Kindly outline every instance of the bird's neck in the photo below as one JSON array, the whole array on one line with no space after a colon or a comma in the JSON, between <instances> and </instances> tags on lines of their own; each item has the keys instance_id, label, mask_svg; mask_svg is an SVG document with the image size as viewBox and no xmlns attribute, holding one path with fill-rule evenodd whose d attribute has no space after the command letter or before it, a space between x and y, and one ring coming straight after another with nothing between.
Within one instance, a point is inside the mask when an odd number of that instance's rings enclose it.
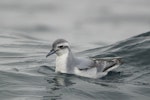
<instances>
[{"instance_id":1,"label":"bird's neck","mask_svg":"<svg viewBox=\"0 0 150 100\"><path fill-rule=\"evenodd\" d=\"M68 52L64 54L60 55L62 56L57 56L56 61L56 71L55 69L56 72L67 73L73 73L71 72L72 68L72 65L74 61L74 57L71 51L69 52Z\"/></svg>"}]
</instances>

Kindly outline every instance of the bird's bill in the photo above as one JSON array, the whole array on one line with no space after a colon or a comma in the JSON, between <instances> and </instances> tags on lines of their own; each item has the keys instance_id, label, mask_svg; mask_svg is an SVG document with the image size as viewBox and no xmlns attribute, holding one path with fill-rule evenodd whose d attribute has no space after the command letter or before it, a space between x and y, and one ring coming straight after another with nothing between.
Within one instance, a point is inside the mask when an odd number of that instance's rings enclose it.
<instances>
[{"instance_id":1,"label":"bird's bill","mask_svg":"<svg viewBox=\"0 0 150 100\"><path fill-rule=\"evenodd\" d=\"M46 56L46 58L55 53L56 51L52 49Z\"/></svg>"}]
</instances>

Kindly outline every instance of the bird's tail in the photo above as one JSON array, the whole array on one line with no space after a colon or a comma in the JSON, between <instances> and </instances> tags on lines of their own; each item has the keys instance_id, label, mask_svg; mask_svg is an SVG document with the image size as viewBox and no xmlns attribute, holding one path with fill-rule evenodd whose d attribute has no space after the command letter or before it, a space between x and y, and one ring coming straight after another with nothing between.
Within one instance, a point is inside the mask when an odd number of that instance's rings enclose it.
<instances>
[{"instance_id":1,"label":"bird's tail","mask_svg":"<svg viewBox=\"0 0 150 100\"><path fill-rule=\"evenodd\" d=\"M117 58L119 57L115 58L109 58L97 59L98 61L97 60L98 64L99 67L97 67L97 71L100 72L108 72L112 70L117 68L118 67L122 64L122 62L121 58Z\"/></svg>"},{"instance_id":2,"label":"bird's tail","mask_svg":"<svg viewBox=\"0 0 150 100\"><path fill-rule=\"evenodd\" d=\"M106 61L103 71L104 72L108 72L112 70L117 68L118 67L122 64L122 62L121 58L113 58L112 60L108 61ZM108 63L108 64L107 65L107 63Z\"/></svg>"}]
</instances>

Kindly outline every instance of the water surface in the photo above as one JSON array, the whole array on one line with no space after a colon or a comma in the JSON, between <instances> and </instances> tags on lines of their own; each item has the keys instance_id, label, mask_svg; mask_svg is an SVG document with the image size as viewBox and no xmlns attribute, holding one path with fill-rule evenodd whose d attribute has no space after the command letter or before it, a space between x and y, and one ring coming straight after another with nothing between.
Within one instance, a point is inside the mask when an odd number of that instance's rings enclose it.
<instances>
[{"instance_id":1,"label":"water surface","mask_svg":"<svg viewBox=\"0 0 150 100\"><path fill-rule=\"evenodd\" d=\"M45 56L48 52L51 46L47 43L48 41L41 40L27 35L14 34L13 37L10 33L0 34L0 39L6 41L1 43L0 44L0 96L2 100L63 100L69 100L70 98L73 100L121 100L119 99L126 100L149 100L150 94L149 96L150 90L150 77L149 79L150 72L149 68L150 46L150 33L148 32L128 39L123 41L118 42L113 44L104 46L97 48L87 50L80 52L76 52L77 55L84 56L89 56L97 58L106 57L111 57L118 56L123 58L124 64L119 68L111 72L106 76L100 79L90 79L76 76L72 75L58 74L54 73L55 63L55 56L52 56L46 60Z\"/></svg>"}]
</instances>

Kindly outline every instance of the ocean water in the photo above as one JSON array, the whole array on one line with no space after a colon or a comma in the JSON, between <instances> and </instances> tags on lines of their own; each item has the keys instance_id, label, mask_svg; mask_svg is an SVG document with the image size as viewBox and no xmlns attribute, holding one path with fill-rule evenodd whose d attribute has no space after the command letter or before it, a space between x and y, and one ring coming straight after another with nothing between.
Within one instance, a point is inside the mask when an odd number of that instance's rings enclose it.
<instances>
[{"instance_id":1,"label":"ocean water","mask_svg":"<svg viewBox=\"0 0 150 100\"><path fill-rule=\"evenodd\" d=\"M48 52L50 48L50 44L47 43L48 41L41 40L27 35L14 34L8 33L0 34L0 40L2 41L0 44L0 99L3 100L121 100L149 100L150 96L150 64L149 60L150 56L150 32L147 32L116 43L109 45L102 46L98 48L91 49L80 52L76 52L77 55L84 56L89 56L97 58L106 57L114 57L118 56L123 58L124 64L114 71L111 72L106 76L100 79L92 79L75 76L74 75L56 74L54 71L55 65L55 56L52 56L48 59L45 58L45 56Z\"/></svg>"},{"instance_id":2,"label":"ocean water","mask_svg":"<svg viewBox=\"0 0 150 100\"><path fill-rule=\"evenodd\" d=\"M150 32L148 32L150 28L150 0L144 0L104 0L0 0L0 100L150 100L150 51ZM104 77L99 79L92 79L71 75L61 74L57 74L54 72L55 66L55 56L54 55L46 59L46 55L51 48L52 42L58 38L65 38L71 43L71 47L74 53L79 56L86 56L98 58L109 57L122 57L124 64Z\"/></svg>"}]
</instances>

